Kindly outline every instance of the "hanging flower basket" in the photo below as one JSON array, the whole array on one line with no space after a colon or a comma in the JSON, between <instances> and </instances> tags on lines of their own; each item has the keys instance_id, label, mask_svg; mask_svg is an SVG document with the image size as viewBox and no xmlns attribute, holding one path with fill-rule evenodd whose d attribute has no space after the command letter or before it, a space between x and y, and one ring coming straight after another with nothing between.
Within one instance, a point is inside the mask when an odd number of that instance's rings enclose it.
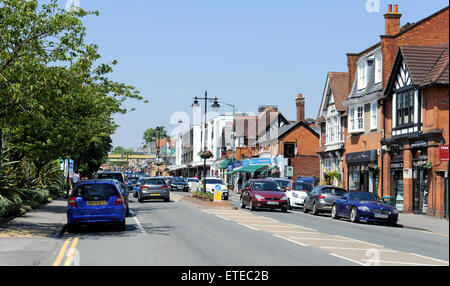
<instances>
[{"instance_id":1,"label":"hanging flower basket","mask_svg":"<svg viewBox=\"0 0 450 286\"><path fill-rule=\"evenodd\" d=\"M419 169L428 170L432 168L432 163L429 161L419 161L416 163L416 167Z\"/></svg>"},{"instance_id":2,"label":"hanging flower basket","mask_svg":"<svg viewBox=\"0 0 450 286\"><path fill-rule=\"evenodd\" d=\"M205 151L201 151L197 154L201 157L200 158L204 159L208 159L213 157L213 153L212 152L208 150L203 150Z\"/></svg>"},{"instance_id":3,"label":"hanging flower basket","mask_svg":"<svg viewBox=\"0 0 450 286\"><path fill-rule=\"evenodd\" d=\"M375 173L379 171L380 169L378 165L374 164L370 164L367 166L367 170L370 172Z\"/></svg>"}]
</instances>

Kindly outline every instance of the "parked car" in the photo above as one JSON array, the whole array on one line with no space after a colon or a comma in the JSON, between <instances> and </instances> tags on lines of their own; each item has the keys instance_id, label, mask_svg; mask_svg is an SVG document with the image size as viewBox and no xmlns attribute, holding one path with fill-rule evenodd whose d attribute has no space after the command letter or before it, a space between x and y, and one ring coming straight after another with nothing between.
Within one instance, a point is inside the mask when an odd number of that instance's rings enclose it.
<instances>
[{"instance_id":1,"label":"parked car","mask_svg":"<svg viewBox=\"0 0 450 286\"><path fill-rule=\"evenodd\" d=\"M388 223L393 225L397 225L398 215L398 211L394 206L384 203L374 194L366 192L357 191L355 192L350 192L344 195L341 199L337 199L333 205L332 210L332 218L337 219L341 217L349 218L352 222L356 223L360 221L375 222Z\"/></svg>"},{"instance_id":2,"label":"parked car","mask_svg":"<svg viewBox=\"0 0 450 286\"><path fill-rule=\"evenodd\" d=\"M198 186L199 180L195 178L188 178L187 181L189 186L189 190L192 191L194 191L198 189Z\"/></svg>"},{"instance_id":3,"label":"parked car","mask_svg":"<svg viewBox=\"0 0 450 286\"><path fill-rule=\"evenodd\" d=\"M297 182L304 182L312 184L315 188L316 185L316 181L314 177L298 177Z\"/></svg>"},{"instance_id":4,"label":"parked car","mask_svg":"<svg viewBox=\"0 0 450 286\"><path fill-rule=\"evenodd\" d=\"M173 177L170 181L170 191L182 191L186 192L189 191L189 186L186 180L182 177Z\"/></svg>"},{"instance_id":5,"label":"parked car","mask_svg":"<svg viewBox=\"0 0 450 286\"><path fill-rule=\"evenodd\" d=\"M80 225L98 223L112 223L117 225L120 231L124 231L126 226L125 218L128 208L125 203L125 199L122 194L117 180L104 180L92 180L80 181L71 194L68 202L67 213L67 227L69 233L75 232Z\"/></svg>"},{"instance_id":6,"label":"parked car","mask_svg":"<svg viewBox=\"0 0 450 286\"><path fill-rule=\"evenodd\" d=\"M120 190L125 201L126 208L126 216L129 216L129 205L128 198L129 194L128 189L125 182L125 178L123 174L120 172L98 172L96 176L96 179L106 179L117 180L119 184L121 190Z\"/></svg>"},{"instance_id":7,"label":"parked car","mask_svg":"<svg viewBox=\"0 0 450 286\"><path fill-rule=\"evenodd\" d=\"M215 177L206 177L206 192L208 192L214 194L215 190L219 191L221 192L222 200L228 200L229 196L229 191L227 186L223 183L222 179ZM201 191L203 190L203 184L204 180L203 178L199 181L198 186L198 190Z\"/></svg>"},{"instance_id":8,"label":"parked car","mask_svg":"<svg viewBox=\"0 0 450 286\"><path fill-rule=\"evenodd\" d=\"M151 178L145 178L142 182L139 188L138 193L138 201L141 203L148 199L162 199L167 202L171 201L170 200L170 193L169 186L163 178L158 178L155 177Z\"/></svg>"},{"instance_id":9,"label":"parked car","mask_svg":"<svg viewBox=\"0 0 450 286\"><path fill-rule=\"evenodd\" d=\"M304 200L303 212L308 213L311 209L314 216L321 212L331 212L334 203L336 199L342 198L347 192L345 189L333 186L325 185L319 185L314 188L306 197Z\"/></svg>"},{"instance_id":10,"label":"parked car","mask_svg":"<svg viewBox=\"0 0 450 286\"><path fill-rule=\"evenodd\" d=\"M256 179L248 182L245 186L240 198L241 205L240 203L241 208L248 206L251 211L253 211L258 208L281 209L282 212L287 212L288 207L287 202L288 199L286 195L277 183L272 180L268 180Z\"/></svg>"},{"instance_id":11,"label":"parked car","mask_svg":"<svg viewBox=\"0 0 450 286\"><path fill-rule=\"evenodd\" d=\"M290 209L294 207L303 207L305 198L313 189L314 188L312 184L307 182L299 181L295 181L290 184L289 189L285 191L287 198L288 196L288 209Z\"/></svg>"}]
</instances>

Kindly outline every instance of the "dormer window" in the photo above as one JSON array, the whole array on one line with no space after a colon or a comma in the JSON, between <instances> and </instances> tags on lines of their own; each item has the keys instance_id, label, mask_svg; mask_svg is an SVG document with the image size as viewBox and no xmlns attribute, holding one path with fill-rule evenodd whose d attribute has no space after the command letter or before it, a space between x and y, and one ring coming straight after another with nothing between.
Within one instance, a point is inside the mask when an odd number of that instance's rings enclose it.
<instances>
[{"instance_id":1,"label":"dormer window","mask_svg":"<svg viewBox=\"0 0 450 286\"><path fill-rule=\"evenodd\" d=\"M357 81L357 89L359 90L363 89L367 87L368 68L368 66L367 61L364 61L359 64L358 65L357 72L358 76Z\"/></svg>"},{"instance_id":2,"label":"dormer window","mask_svg":"<svg viewBox=\"0 0 450 286\"><path fill-rule=\"evenodd\" d=\"M375 56L375 68L374 83L380 83L382 79L382 57L381 53L380 53Z\"/></svg>"}]
</instances>

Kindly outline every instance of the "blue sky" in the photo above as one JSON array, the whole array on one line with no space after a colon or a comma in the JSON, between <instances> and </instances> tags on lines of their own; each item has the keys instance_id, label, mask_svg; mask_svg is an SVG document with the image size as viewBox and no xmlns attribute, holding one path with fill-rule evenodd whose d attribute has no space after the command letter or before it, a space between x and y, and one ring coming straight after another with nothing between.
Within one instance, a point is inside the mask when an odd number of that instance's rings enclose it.
<instances>
[{"instance_id":1,"label":"blue sky","mask_svg":"<svg viewBox=\"0 0 450 286\"><path fill-rule=\"evenodd\" d=\"M170 117L175 112L192 113L191 105L195 96L203 96L205 90L225 102L235 104L238 111L256 113L258 105L276 105L288 120L296 120L295 99L298 93L302 93L306 101L306 117L316 117L328 71L347 71L346 53L358 52L380 41L379 35L384 34L384 17L388 4L398 4L402 25L418 21L447 6L449 1L443 0L424 1L414 0L379 1L380 12L366 10L366 0L325 1L271 0L79 0L80 6L87 10L99 10L100 16L86 17L87 41L98 45L104 62L115 60L119 62L110 78L135 86L149 103L128 100L125 106L137 108L134 112L114 117L120 126L112 137L114 146L137 147L141 145L143 131L148 128L164 124L170 132L178 125L170 123ZM222 113L232 111L227 107L223 106ZM61 6L65 8L66 0L60 0Z\"/></svg>"}]
</instances>

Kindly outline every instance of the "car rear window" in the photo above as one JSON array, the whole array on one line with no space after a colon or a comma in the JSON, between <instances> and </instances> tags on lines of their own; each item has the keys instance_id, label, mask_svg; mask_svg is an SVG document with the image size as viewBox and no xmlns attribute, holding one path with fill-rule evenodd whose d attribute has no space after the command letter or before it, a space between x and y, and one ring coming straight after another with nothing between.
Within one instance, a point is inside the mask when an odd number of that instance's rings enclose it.
<instances>
[{"instance_id":1,"label":"car rear window","mask_svg":"<svg viewBox=\"0 0 450 286\"><path fill-rule=\"evenodd\" d=\"M81 197L85 200L108 200L111 196L115 196L118 195L117 190L115 186L111 184L83 184L78 187L75 191L74 195L77 197Z\"/></svg>"},{"instance_id":2,"label":"car rear window","mask_svg":"<svg viewBox=\"0 0 450 286\"><path fill-rule=\"evenodd\" d=\"M286 187L290 182L291 181L283 180L276 180L276 182L282 189L286 188Z\"/></svg>"},{"instance_id":3,"label":"car rear window","mask_svg":"<svg viewBox=\"0 0 450 286\"><path fill-rule=\"evenodd\" d=\"M340 195L345 195L346 193L346 191L342 189L336 188L323 188L322 190L322 194Z\"/></svg>"},{"instance_id":4,"label":"car rear window","mask_svg":"<svg viewBox=\"0 0 450 286\"><path fill-rule=\"evenodd\" d=\"M118 173L102 173L97 175L97 179L115 179L119 181L120 182L124 182L124 180L122 174Z\"/></svg>"},{"instance_id":5,"label":"car rear window","mask_svg":"<svg viewBox=\"0 0 450 286\"><path fill-rule=\"evenodd\" d=\"M206 184L223 184L223 181L219 179L206 179Z\"/></svg>"},{"instance_id":6,"label":"car rear window","mask_svg":"<svg viewBox=\"0 0 450 286\"><path fill-rule=\"evenodd\" d=\"M308 183L298 182L294 182L293 185L293 190L298 190L311 191L313 189L313 185Z\"/></svg>"},{"instance_id":7,"label":"car rear window","mask_svg":"<svg viewBox=\"0 0 450 286\"><path fill-rule=\"evenodd\" d=\"M144 185L164 185L166 184L164 180L162 179L148 179L144 181Z\"/></svg>"},{"instance_id":8,"label":"car rear window","mask_svg":"<svg viewBox=\"0 0 450 286\"><path fill-rule=\"evenodd\" d=\"M188 182L199 182L199 180L197 179L188 179Z\"/></svg>"},{"instance_id":9,"label":"car rear window","mask_svg":"<svg viewBox=\"0 0 450 286\"><path fill-rule=\"evenodd\" d=\"M131 178L130 177L129 182L134 183L136 183L138 180L138 178Z\"/></svg>"}]
</instances>

